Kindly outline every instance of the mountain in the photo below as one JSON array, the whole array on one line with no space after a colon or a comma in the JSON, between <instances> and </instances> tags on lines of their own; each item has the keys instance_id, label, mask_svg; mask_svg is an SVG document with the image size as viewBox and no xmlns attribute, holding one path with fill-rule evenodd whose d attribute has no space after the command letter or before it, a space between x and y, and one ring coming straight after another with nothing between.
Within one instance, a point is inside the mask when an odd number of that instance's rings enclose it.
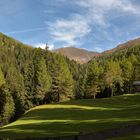
<instances>
[{"instance_id":1,"label":"mountain","mask_svg":"<svg viewBox=\"0 0 140 140\"><path fill-rule=\"evenodd\" d=\"M0 47L6 47L10 48L19 47L26 47L31 49L32 47L32 46L25 44L13 38L6 35L1 32L0 33Z\"/></svg>"},{"instance_id":2,"label":"mountain","mask_svg":"<svg viewBox=\"0 0 140 140\"><path fill-rule=\"evenodd\" d=\"M98 52L94 52L88 51L84 49L81 49L73 47L67 47L65 48L61 48L54 50L54 52L59 53L62 55L66 56L67 57L72 60L74 60L82 64L87 62L93 58L99 55L99 53Z\"/></svg>"},{"instance_id":3,"label":"mountain","mask_svg":"<svg viewBox=\"0 0 140 140\"><path fill-rule=\"evenodd\" d=\"M114 52L122 50L127 49L131 47L136 47L134 46L140 45L140 38L138 38L136 39L127 41L127 42L121 44L114 48L110 50L105 51L99 55L101 55L110 54Z\"/></svg>"},{"instance_id":4,"label":"mountain","mask_svg":"<svg viewBox=\"0 0 140 140\"><path fill-rule=\"evenodd\" d=\"M14 120L18 118L26 111L32 107L38 105L42 104L60 102L72 99L72 100L77 99L92 98L96 95L101 98L102 97L107 97L113 95L117 95L122 94L122 90L125 93L130 93L132 85L132 81L138 81L140 78L140 63L140 45L135 46L135 44L140 44L134 42L134 47L130 45L132 47L126 47L129 45L124 45L118 46L118 50L104 57L97 59L97 61L91 61L83 66L76 63L67 59L61 55L55 53L50 51L46 49L36 48L30 47L22 43L0 33L0 119L2 125ZM77 60L81 63L88 61L93 57L101 56L101 54L93 52L89 52L85 50L72 47L68 47L70 48L58 49L60 50L71 59ZM122 46L128 49L121 50ZM124 87L121 87L122 83L124 83ZM105 80L109 78L110 81ZM63 51L66 49L68 51Z\"/></svg>"},{"instance_id":5,"label":"mountain","mask_svg":"<svg viewBox=\"0 0 140 140\"><path fill-rule=\"evenodd\" d=\"M135 47L136 45L140 45L140 38L136 38L138 39L131 40L121 44L114 48L110 50L105 51L101 53L95 52L90 51L86 50L73 47L60 48L53 51L55 52L65 56L72 60L74 60L82 64L85 63L86 63L92 59L92 58L100 56L108 55L113 53L116 52L127 49L131 47Z\"/></svg>"},{"instance_id":6,"label":"mountain","mask_svg":"<svg viewBox=\"0 0 140 140\"><path fill-rule=\"evenodd\" d=\"M120 53L120 51L134 47L138 45L140 45L140 38L136 38L136 39L128 41L119 45L116 47L110 50L105 51L101 53L89 51L88 50L72 47L61 48L54 50L52 51L56 53L60 53L60 54L65 56L72 60L74 60L80 63L81 64L86 63L95 57L107 55L113 55L115 53ZM27 45L24 44L16 40L1 33L0 34L0 40L1 46L5 46L5 44L8 46L28 46L28 47L32 48L31 46ZM7 45L8 44L10 45Z\"/></svg>"}]
</instances>

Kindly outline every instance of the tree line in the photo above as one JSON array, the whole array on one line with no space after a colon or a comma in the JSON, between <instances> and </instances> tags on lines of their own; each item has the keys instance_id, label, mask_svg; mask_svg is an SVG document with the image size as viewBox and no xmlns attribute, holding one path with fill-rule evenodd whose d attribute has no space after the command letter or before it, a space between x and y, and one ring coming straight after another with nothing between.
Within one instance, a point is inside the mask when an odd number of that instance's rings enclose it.
<instances>
[{"instance_id":1,"label":"tree line","mask_svg":"<svg viewBox=\"0 0 140 140\"><path fill-rule=\"evenodd\" d=\"M121 94L127 93L131 93L133 89L132 84L134 80L140 80L140 45L131 47L127 49L122 50L95 58L88 63L83 65L78 64L74 60L70 60L67 58L58 54L48 51L47 49L43 50L40 48L33 48L29 46L25 45L2 34L0 34L0 121L2 124L6 124L17 119L26 111L31 108L35 106L44 104L51 103L61 102L73 99L95 98L108 97Z\"/></svg>"}]
</instances>

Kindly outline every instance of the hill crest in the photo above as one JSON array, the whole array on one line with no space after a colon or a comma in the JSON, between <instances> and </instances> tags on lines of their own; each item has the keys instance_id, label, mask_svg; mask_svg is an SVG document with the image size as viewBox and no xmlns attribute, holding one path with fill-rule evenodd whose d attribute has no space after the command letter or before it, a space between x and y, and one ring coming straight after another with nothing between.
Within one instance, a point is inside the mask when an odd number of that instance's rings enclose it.
<instances>
[{"instance_id":1,"label":"hill crest","mask_svg":"<svg viewBox=\"0 0 140 140\"><path fill-rule=\"evenodd\" d=\"M74 47L64 47L66 48L61 48L54 50L52 51L56 53L60 53L60 54L65 56L72 60L74 60L82 64L85 63L86 63L92 59L93 58L99 55L101 53L89 51L87 50Z\"/></svg>"}]
</instances>

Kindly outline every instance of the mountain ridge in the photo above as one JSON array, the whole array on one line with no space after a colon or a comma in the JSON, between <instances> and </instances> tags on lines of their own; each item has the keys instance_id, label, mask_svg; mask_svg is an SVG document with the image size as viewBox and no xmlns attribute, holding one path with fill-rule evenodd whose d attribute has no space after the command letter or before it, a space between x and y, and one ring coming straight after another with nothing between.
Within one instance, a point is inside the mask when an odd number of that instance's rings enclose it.
<instances>
[{"instance_id":1,"label":"mountain ridge","mask_svg":"<svg viewBox=\"0 0 140 140\"><path fill-rule=\"evenodd\" d=\"M126 42L120 44L116 47L112 49L108 50L105 51L100 54L102 55L109 54L114 52L118 50L122 50L127 49L131 47L133 47L137 45L140 45L140 37L138 37L138 38L126 41Z\"/></svg>"},{"instance_id":2,"label":"mountain ridge","mask_svg":"<svg viewBox=\"0 0 140 140\"><path fill-rule=\"evenodd\" d=\"M85 49L75 48L77 47L71 47L59 48L55 50L53 50L53 52L60 53L60 54L65 56L72 60L74 60L81 64L86 63L92 59L100 56L109 55L115 52L122 50L127 49L131 47L133 47L137 45L140 45L140 37L138 37L138 38L130 40L121 44L120 44L116 47L112 49L104 51L105 52L98 53L100 52L89 51Z\"/></svg>"},{"instance_id":3,"label":"mountain ridge","mask_svg":"<svg viewBox=\"0 0 140 140\"><path fill-rule=\"evenodd\" d=\"M66 47L64 48L59 48L55 50L52 51L56 53L60 53L60 54L65 56L72 60L74 60L80 63L86 63L92 59L93 58L99 55L99 53L98 52L94 52L86 50L87 49L82 49L74 47Z\"/></svg>"},{"instance_id":4,"label":"mountain ridge","mask_svg":"<svg viewBox=\"0 0 140 140\"><path fill-rule=\"evenodd\" d=\"M130 48L131 47L133 47L137 45L140 45L140 37L138 37L138 38L130 40L124 43L120 44L116 47L112 49L104 51L105 52L98 53L100 52L89 51L85 49L77 48L72 46L63 48L59 48L54 50L52 50L52 52L57 53L59 53L64 56L70 59L70 60L74 60L81 64L87 63L88 62L94 58L101 56L108 55L109 55L115 52ZM0 45L3 46L4 46L4 44L8 41L6 40L11 40L10 44L9 42L9 47L14 45L18 46L19 45L24 45L29 47L33 47L32 46L22 43L22 42L15 39L4 34L0 32Z\"/></svg>"}]
</instances>

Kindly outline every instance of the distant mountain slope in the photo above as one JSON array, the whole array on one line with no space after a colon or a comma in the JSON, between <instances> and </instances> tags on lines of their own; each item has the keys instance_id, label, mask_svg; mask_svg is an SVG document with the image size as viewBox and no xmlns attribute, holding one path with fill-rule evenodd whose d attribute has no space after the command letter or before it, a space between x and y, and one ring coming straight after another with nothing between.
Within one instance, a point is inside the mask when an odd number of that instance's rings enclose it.
<instances>
[{"instance_id":1,"label":"distant mountain slope","mask_svg":"<svg viewBox=\"0 0 140 140\"><path fill-rule=\"evenodd\" d=\"M120 52L122 50L127 49L131 47L135 47L136 45L140 45L140 38L139 38L132 40L128 41L125 43L123 43L114 48L110 50L105 51L101 53L95 52L91 52L86 50L73 47L60 48L55 50L54 51L54 52L59 53L69 58L70 59L72 59L82 64L85 63L86 63L91 60L91 59L95 57L107 55L111 54L115 52Z\"/></svg>"},{"instance_id":2,"label":"distant mountain slope","mask_svg":"<svg viewBox=\"0 0 140 140\"><path fill-rule=\"evenodd\" d=\"M11 48L12 46L12 48L17 47L21 47L34 48L32 46L25 44L15 39L0 32L0 47L5 47L3 46Z\"/></svg>"},{"instance_id":3,"label":"distant mountain slope","mask_svg":"<svg viewBox=\"0 0 140 140\"><path fill-rule=\"evenodd\" d=\"M118 51L130 48L131 47L135 47L136 45L140 45L140 38L139 38L132 40L128 41L125 43L123 43L117 46L117 47L110 50L105 51L102 53L100 54L102 55L106 54L110 54L116 51Z\"/></svg>"},{"instance_id":4,"label":"distant mountain slope","mask_svg":"<svg viewBox=\"0 0 140 140\"><path fill-rule=\"evenodd\" d=\"M88 50L72 47L61 48L54 50L53 51L53 52L60 53L60 54L65 56L72 60L74 60L82 64L85 63L86 63L95 57L107 55L114 55L114 53L120 53L120 51L128 49L134 47L138 45L140 45L140 38L139 38L132 40L128 41L125 43L123 43L117 46L117 47L110 50L105 51L101 53L89 51ZM12 38L8 36L7 36L0 32L0 47L5 46L11 47L18 46L24 46L32 48L31 46L24 44L23 43Z\"/></svg>"},{"instance_id":5,"label":"distant mountain slope","mask_svg":"<svg viewBox=\"0 0 140 140\"><path fill-rule=\"evenodd\" d=\"M74 60L80 63L85 63L92 59L92 58L97 56L100 54L96 52L91 52L86 50L73 47L67 47L65 48L61 48L54 50L54 52L59 53L69 58L69 59Z\"/></svg>"}]
</instances>

